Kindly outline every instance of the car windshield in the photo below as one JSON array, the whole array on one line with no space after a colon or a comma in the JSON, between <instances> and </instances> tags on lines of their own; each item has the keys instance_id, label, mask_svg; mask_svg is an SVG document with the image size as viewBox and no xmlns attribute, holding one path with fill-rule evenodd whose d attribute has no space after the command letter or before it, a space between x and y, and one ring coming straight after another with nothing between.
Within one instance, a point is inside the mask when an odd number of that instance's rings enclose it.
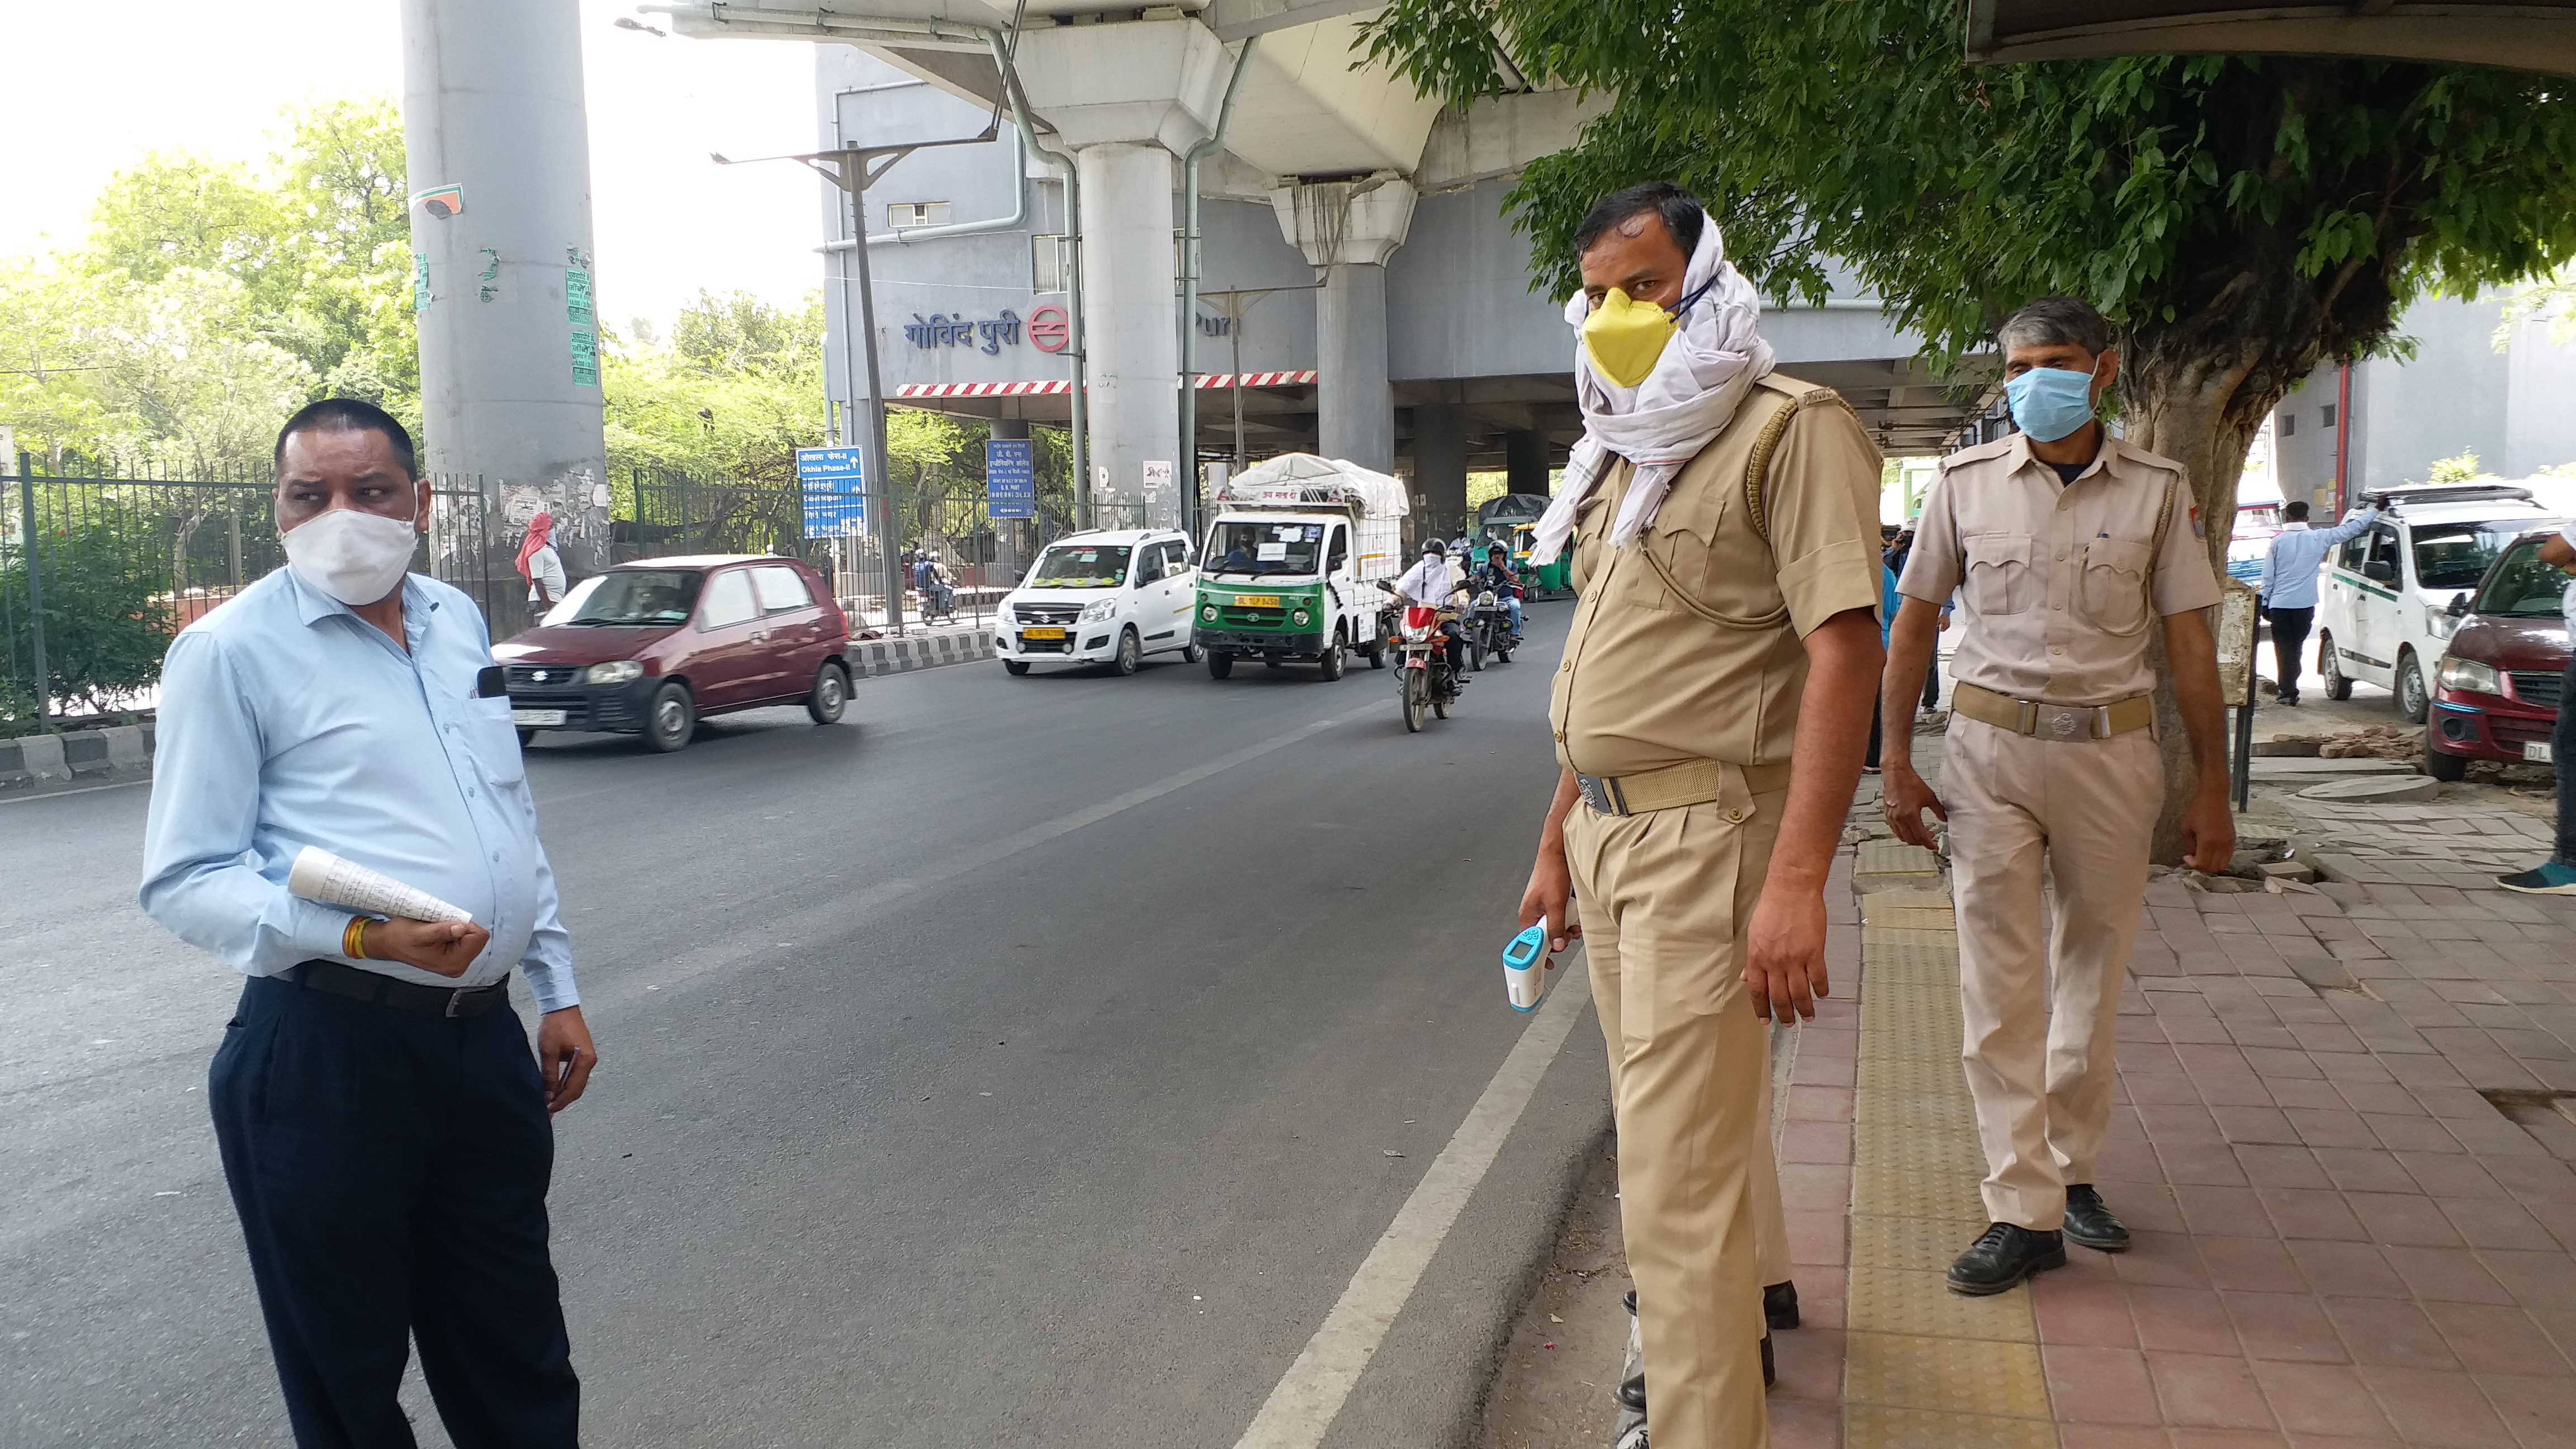
<instances>
[{"instance_id":1,"label":"car windshield","mask_svg":"<svg viewBox=\"0 0 2576 1449\"><path fill-rule=\"evenodd\" d=\"M1127 546L1089 544L1060 544L1046 550L1027 581L1029 586L1051 588L1118 588L1125 580L1131 549Z\"/></svg>"},{"instance_id":2,"label":"car windshield","mask_svg":"<svg viewBox=\"0 0 2576 1449\"><path fill-rule=\"evenodd\" d=\"M632 626L677 625L685 622L697 599L704 575L696 570L658 569L619 569L600 576L596 587L564 623L576 626Z\"/></svg>"},{"instance_id":3,"label":"car windshield","mask_svg":"<svg viewBox=\"0 0 2576 1449\"><path fill-rule=\"evenodd\" d=\"M1259 575L1312 575L1318 571L1326 526L1314 523L1237 522L1221 522L1211 532L1206 566L1211 574Z\"/></svg>"},{"instance_id":4,"label":"car windshield","mask_svg":"<svg viewBox=\"0 0 2576 1449\"><path fill-rule=\"evenodd\" d=\"M2428 590L2457 590L2473 588L2499 553L2516 538L2533 526L2534 519L2517 518L2448 524L2418 524L2411 529L2418 586Z\"/></svg>"},{"instance_id":5,"label":"car windshield","mask_svg":"<svg viewBox=\"0 0 2576 1449\"><path fill-rule=\"evenodd\" d=\"M2562 588L2569 580L2555 568L2541 561L2537 540L2509 550L2491 572L2473 600L2473 612L2486 617L2549 618L2561 615Z\"/></svg>"},{"instance_id":6,"label":"car windshield","mask_svg":"<svg viewBox=\"0 0 2576 1449\"><path fill-rule=\"evenodd\" d=\"M564 597L548 610L540 623L549 626L568 624L575 619L592 594L596 591L605 575L595 575L573 584Z\"/></svg>"}]
</instances>

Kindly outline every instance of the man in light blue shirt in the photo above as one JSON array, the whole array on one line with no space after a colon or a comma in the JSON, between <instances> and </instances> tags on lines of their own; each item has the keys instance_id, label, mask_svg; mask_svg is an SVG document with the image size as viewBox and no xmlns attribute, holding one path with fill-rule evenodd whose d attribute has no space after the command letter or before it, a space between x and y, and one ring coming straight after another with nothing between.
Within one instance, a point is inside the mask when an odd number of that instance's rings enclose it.
<instances>
[{"instance_id":1,"label":"man in light blue shirt","mask_svg":"<svg viewBox=\"0 0 2576 1449\"><path fill-rule=\"evenodd\" d=\"M289 563L181 632L165 659L141 904L157 921L251 978L210 1071L209 1100L296 1438L304 1446L410 1445L412 1437L396 1396L413 1339L434 1396L457 1442L572 1449L580 1399L550 1255L545 1200L554 1151L550 1115L580 1097L597 1057L579 1010L569 951L505 693L494 685L485 623L466 594L406 569L430 503L402 426L370 404L331 399L298 412L278 438L276 515ZM289 865L315 845L461 907L471 923L371 918L289 894ZM534 1056L507 995L511 972L524 972L542 1017Z\"/></svg>"},{"instance_id":2,"label":"man in light blue shirt","mask_svg":"<svg viewBox=\"0 0 2576 1449\"><path fill-rule=\"evenodd\" d=\"M2261 602L2272 627L2280 703L2289 707L2298 705L2304 645L2313 624L2318 598L2318 577L2323 560L2334 547L2368 530L2381 514L2376 506L2367 507L2332 529L2314 530L2308 526L2309 503L2291 500L2281 509L2285 527L2269 544L2262 577Z\"/></svg>"}]
</instances>

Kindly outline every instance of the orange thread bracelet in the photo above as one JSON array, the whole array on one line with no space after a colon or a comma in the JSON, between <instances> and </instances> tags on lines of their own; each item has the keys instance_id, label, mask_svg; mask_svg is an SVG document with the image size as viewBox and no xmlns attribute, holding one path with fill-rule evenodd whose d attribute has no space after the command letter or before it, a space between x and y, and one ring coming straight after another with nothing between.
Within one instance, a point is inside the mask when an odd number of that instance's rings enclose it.
<instances>
[{"instance_id":1,"label":"orange thread bracelet","mask_svg":"<svg viewBox=\"0 0 2576 1449\"><path fill-rule=\"evenodd\" d=\"M354 959L369 959L363 948L363 930L372 918L364 916L353 916L344 929L343 941L344 955Z\"/></svg>"}]
</instances>

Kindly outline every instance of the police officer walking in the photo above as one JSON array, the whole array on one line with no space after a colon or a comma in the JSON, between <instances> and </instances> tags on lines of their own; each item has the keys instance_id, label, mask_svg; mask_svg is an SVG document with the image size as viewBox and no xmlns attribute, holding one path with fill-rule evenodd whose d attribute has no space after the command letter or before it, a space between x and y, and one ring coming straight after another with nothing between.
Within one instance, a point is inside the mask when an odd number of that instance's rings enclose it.
<instances>
[{"instance_id":1,"label":"police officer walking","mask_svg":"<svg viewBox=\"0 0 2576 1449\"><path fill-rule=\"evenodd\" d=\"M1718 229L1694 197L1656 182L1599 201L1575 236L1584 287L1565 311L1581 335L1574 372L1587 429L1538 533L1534 562L1549 563L1571 543L1578 602L1550 706L1562 771L1521 911L1524 925L1544 919L1554 947L1582 935L1612 1071L1626 1247L1636 1292L1655 1449L1749 1449L1769 1440L1759 1363L1764 1317L1756 1201L1766 1140L1764 1019L1808 1016L1827 986L1822 888L1860 767L1879 670L1878 453L1837 393L1775 374L1753 287L1725 261Z\"/></svg>"},{"instance_id":2,"label":"police officer walking","mask_svg":"<svg viewBox=\"0 0 2576 1449\"><path fill-rule=\"evenodd\" d=\"M2180 826L2188 864L2223 871L2234 843L2214 643L2202 611L2221 599L2188 480L2179 466L2108 435L2094 414L2119 365L2107 322L2082 300L2049 297L2021 308L2000 327L2015 435L1950 455L1925 500L1886 662L1886 707L1901 711L1918 692L1942 603L1960 590L1953 698L1939 798L1911 766L1909 732L1890 731L1883 747L1883 809L1900 839L1931 845L1924 809L1948 820L1958 914L1964 1063L1988 1169L1981 1192L1991 1225L1948 1269L1948 1286L1970 1296L1998 1293L2066 1260L2063 1239L2108 1252L2126 1248L2129 1234L2093 1186L2095 1162L2109 1123L2115 1012L2140 914L2165 777L2153 725L2149 631L2159 620L2198 781ZM2053 894L2053 932L2041 940L2043 862Z\"/></svg>"}]
</instances>

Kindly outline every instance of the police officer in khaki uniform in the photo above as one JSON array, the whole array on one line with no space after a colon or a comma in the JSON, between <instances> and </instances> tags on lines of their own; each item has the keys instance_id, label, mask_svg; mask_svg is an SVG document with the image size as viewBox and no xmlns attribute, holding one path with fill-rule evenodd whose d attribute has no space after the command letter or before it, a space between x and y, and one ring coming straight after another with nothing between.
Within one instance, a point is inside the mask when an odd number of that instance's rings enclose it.
<instances>
[{"instance_id":1,"label":"police officer in khaki uniform","mask_svg":"<svg viewBox=\"0 0 2576 1449\"><path fill-rule=\"evenodd\" d=\"M2141 910L2165 776L2152 725L2150 630L2160 621L2198 784L2180 826L2189 865L2223 871L2234 850L2215 648L2202 611L2221 599L2188 480L2179 466L2108 436L2094 414L2119 365L2106 321L2083 301L2051 297L2022 308L1999 329L2017 435L1952 454L1925 500L1887 656L1887 718L1903 718L1921 682L1943 602L1960 590L1953 702L1939 799L1912 768L1909 731L1891 731L1882 751L1884 810L1901 839L1931 845L1924 809L1948 819L1960 934L1963 1058L1989 1170L1981 1190L1991 1225L1949 1268L1949 1287L1966 1295L1996 1294L2066 1260L2062 1238L2109 1252L2127 1247L2128 1233L2091 1184L2111 1105L2115 1011ZM2053 931L2041 940L2043 863L2053 895Z\"/></svg>"},{"instance_id":2,"label":"police officer in khaki uniform","mask_svg":"<svg viewBox=\"0 0 2576 1449\"><path fill-rule=\"evenodd\" d=\"M1769 1441L1760 1368L1764 1238L1756 1177L1767 1154L1765 1019L1809 1016L1827 985L1822 888L1859 772L1879 674L1879 454L1838 394L1772 373L1752 288L1724 261L1716 226L1689 195L1660 182L1605 197L1576 234L1584 288L1566 308L1584 338L1575 369L1588 430L1537 540L1542 562L1571 535L1578 604L1550 705L1562 771L1521 913L1559 945L1581 934L1612 1068L1625 1242L1637 1295L1654 1449L1749 1449ZM1579 927L1566 919L1569 890L1580 905Z\"/></svg>"}]
</instances>

